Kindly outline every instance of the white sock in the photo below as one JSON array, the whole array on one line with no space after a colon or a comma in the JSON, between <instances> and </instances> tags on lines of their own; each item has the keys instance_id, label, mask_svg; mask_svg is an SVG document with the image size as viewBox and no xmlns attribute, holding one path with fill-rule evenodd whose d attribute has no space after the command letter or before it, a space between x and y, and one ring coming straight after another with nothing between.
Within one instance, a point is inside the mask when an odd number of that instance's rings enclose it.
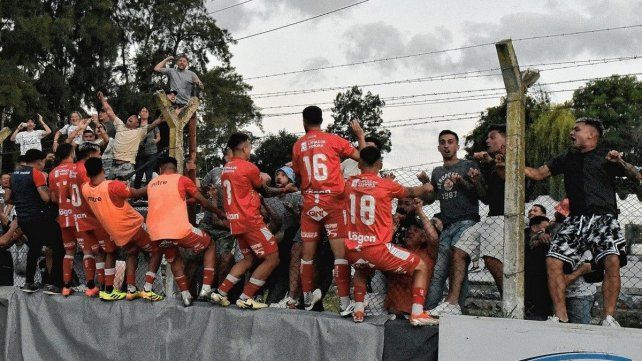
<instances>
[{"instance_id":1,"label":"white sock","mask_svg":"<svg viewBox=\"0 0 642 361\"><path fill-rule=\"evenodd\" d=\"M143 289L146 292L150 292L152 290L153 286L151 283L145 282Z\"/></svg>"},{"instance_id":2,"label":"white sock","mask_svg":"<svg viewBox=\"0 0 642 361\"><path fill-rule=\"evenodd\" d=\"M135 293L137 289L136 286L132 285L128 285L127 288L128 292L133 293L134 291Z\"/></svg>"},{"instance_id":3,"label":"white sock","mask_svg":"<svg viewBox=\"0 0 642 361\"><path fill-rule=\"evenodd\" d=\"M184 290L186 291L181 291L181 295L186 298L189 298L191 295L189 291L190 290Z\"/></svg>"},{"instance_id":4,"label":"white sock","mask_svg":"<svg viewBox=\"0 0 642 361\"><path fill-rule=\"evenodd\" d=\"M411 314L415 315L419 315L420 314L424 311L423 309L423 305L414 303L412 305Z\"/></svg>"},{"instance_id":5,"label":"white sock","mask_svg":"<svg viewBox=\"0 0 642 361\"><path fill-rule=\"evenodd\" d=\"M361 311L363 312L365 308L364 303L362 302L355 302L355 311Z\"/></svg>"},{"instance_id":6,"label":"white sock","mask_svg":"<svg viewBox=\"0 0 642 361\"><path fill-rule=\"evenodd\" d=\"M248 299L249 297L243 293L239 296L240 299L244 301Z\"/></svg>"},{"instance_id":7,"label":"white sock","mask_svg":"<svg viewBox=\"0 0 642 361\"><path fill-rule=\"evenodd\" d=\"M350 304L350 297L348 296L344 296L346 297L340 297L340 305L341 309L346 309Z\"/></svg>"},{"instance_id":8,"label":"white sock","mask_svg":"<svg viewBox=\"0 0 642 361\"><path fill-rule=\"evenodd\" d=\"M203 285L202 288L202 292L210 292L211 290L211 286L209 285Z\"/></svg>"}]
</instances>

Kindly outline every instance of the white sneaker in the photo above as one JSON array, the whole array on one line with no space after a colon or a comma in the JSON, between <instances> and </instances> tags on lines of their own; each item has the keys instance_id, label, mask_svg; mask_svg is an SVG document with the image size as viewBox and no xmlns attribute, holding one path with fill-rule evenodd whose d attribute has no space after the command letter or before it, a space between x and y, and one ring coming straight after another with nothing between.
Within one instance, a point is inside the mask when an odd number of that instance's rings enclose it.
<instances>
[{"instance_id":1,"label":"white sneaker","mask_svg":"<svg viewBox=\"0 0 642 361\"><path fill-rule=\"evenodd\" d=\"M351 315L355 310L355 302L351 300L350 301L350 302L346 308L344 309L340 309L340 315L343 317L347 317Z\"/></svg>"},{"instance_id":2,"label":"white sneaker","mask_svg":"<svg viewBox=\"0 0 642 361\"><path fill-rule=\"evenodd\" d=\"M309 311L313 309L314 305L322 299L322 294L320 289L315 289L313 292L304 294L304 308Z\"/></svg>"},{"instance_id":3,"label":"white sneaker","mask_svg":"<svg viewBox=\"0 0 642 361\"><path fill-rule=\"evenodd\" d=\"M428 312L430 316L435 317L439 317L445 315L462 315L461 307L457 304L453 305L445 301L440 304Z\"/></svg>"},{"instance_id":4,"label":"white sneaker","mask_svg":"<svg viewBox=\"0 0 642 361\"><path fill-rule=\"evenodd\" d=\"M607 315L605 319L603 321L601 326L610 327L620 328L621 326L618 322L618 321L614 319L611 315Z\"/></svg>"},{"instance_id":5,"label":"white sneaker","mask_svg":"<svg viewBox=\"0 0 642 361\"><path fill-rule=\"evenodd\" d=\"M560 321L560 319L555 315L551 316L548 316L547 321L548 322L555 323L559 323Z\"/></svg>"},{"instance_id":6,"label":"white sneaker","mask_svg":"<svg viewBox=\"0 0 642 361\"><path fill-rule=\"evenodd\" d=\"M290 309L296 309L298 306L298 300L296 300L290 297L288 293L283 299L276 303L271 303L269 307L273 308Z\"/></svg>"},{"instance_id":7,"label":"white sneaker","mask_svg":"<svg viewBox=\"0 0 642 361\"><path fill-rule=\"evenodd\" d=\"M213 289L204 289L202 288L197 298L197 300L202 301L208 301L211 299L211 295L213 291Z\"/></svg>"},{"instance_id":8,"label":"white sneaker","mask_svg":"<svg viewBox=\"0 0 642 361\"><path fill-rule=\"evenodd\" d=\"M180 293L181 295L182 302L184 306L184 307L188 307L192 305L193 299L193 298L189 292L190 291L185 291Z\"/></svg>"}]
</instances>

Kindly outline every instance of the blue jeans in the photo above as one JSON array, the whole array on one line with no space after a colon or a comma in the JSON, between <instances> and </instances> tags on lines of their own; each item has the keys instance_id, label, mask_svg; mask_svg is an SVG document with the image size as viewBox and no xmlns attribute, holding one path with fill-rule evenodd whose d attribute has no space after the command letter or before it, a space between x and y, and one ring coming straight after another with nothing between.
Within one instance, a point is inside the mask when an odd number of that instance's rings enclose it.
<instances>
[{"instance_id":1,"label":"blue jeans","mask_svg":"<svg viewBox=\"0 0 642 361\"><path fill-rule=\"evenodd\" d=\"M440 234L438 253L425 305L427 309L432 309L439 304L443 297L445 282L449 275L450 264L451 260L452 248L465 230L476 223L474 220L464 220L452 224ZM459 301L460 306L463 307L468 291L468 278L466 274L461 290Z\"/></svg>"},{"instance_id":2,"label":"blue jeans","mask_svg":"<svg viewBox=\"0 0 642 361\"><path fill-rule=\"evenodd\" d=\"M594 301L594 296L585 296L583 297L578 297L566 298L566 302L568 317L570 323L585 324L590 324L592 319L591 315L591 311Z\"/></svg>"}]
</instances>

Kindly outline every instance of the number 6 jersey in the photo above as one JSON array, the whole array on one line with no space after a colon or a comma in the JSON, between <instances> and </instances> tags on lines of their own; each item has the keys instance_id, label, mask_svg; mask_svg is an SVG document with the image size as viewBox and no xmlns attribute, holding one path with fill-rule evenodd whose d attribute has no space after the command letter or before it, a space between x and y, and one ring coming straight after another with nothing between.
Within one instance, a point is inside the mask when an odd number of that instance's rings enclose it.
<instances>
[{"instance_id":1,"label":"number 6 jersey","mask_svg":"<svg viewBox=\"0 0 642 361\"><path fill-rule=\"evenodd\" d=\"M407 189L393 180L383 178L371 173L365 173L349 178L346 186L348 222L348 236L346 242L347 249L355 249L387 243L391 240L393 227L392 214L392 199L407 197Z\"/></svg>"}]
</instances>

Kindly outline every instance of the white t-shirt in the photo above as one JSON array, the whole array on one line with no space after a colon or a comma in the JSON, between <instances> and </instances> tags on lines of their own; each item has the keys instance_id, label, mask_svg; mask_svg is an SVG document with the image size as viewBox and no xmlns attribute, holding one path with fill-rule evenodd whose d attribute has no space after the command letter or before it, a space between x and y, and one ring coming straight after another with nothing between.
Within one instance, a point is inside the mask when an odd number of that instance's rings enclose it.
<instances>
[{"instance_id":1,"label":"white t-shirt","mask_svg":"<svg viewBox=\"0 0 642 361\"><path fill-rule=\"evenodd\" d=\"M33 130L31 131L24 131L17 134L15 138L15 142L20 145L20 154L23 155L30 149L35 149L42 150L41 140L44 136L45 132L44 130Z\"/></svg>"},{"instance_id":2,"label":"white t-shirt","mask_svg":"<svg viewBox=\"0 0 642 361\"><path fill-rule=\"evenodd\" d=\"M67 124L61 129L60 128L60 133L68 136L74 132L78 127L77 125ZM82 142L82 133L81 133L74 138L73 143L80 145ZM86 129L88 130L92 130L92 128L88 126Z\"/></svg>"}]
</instances>

